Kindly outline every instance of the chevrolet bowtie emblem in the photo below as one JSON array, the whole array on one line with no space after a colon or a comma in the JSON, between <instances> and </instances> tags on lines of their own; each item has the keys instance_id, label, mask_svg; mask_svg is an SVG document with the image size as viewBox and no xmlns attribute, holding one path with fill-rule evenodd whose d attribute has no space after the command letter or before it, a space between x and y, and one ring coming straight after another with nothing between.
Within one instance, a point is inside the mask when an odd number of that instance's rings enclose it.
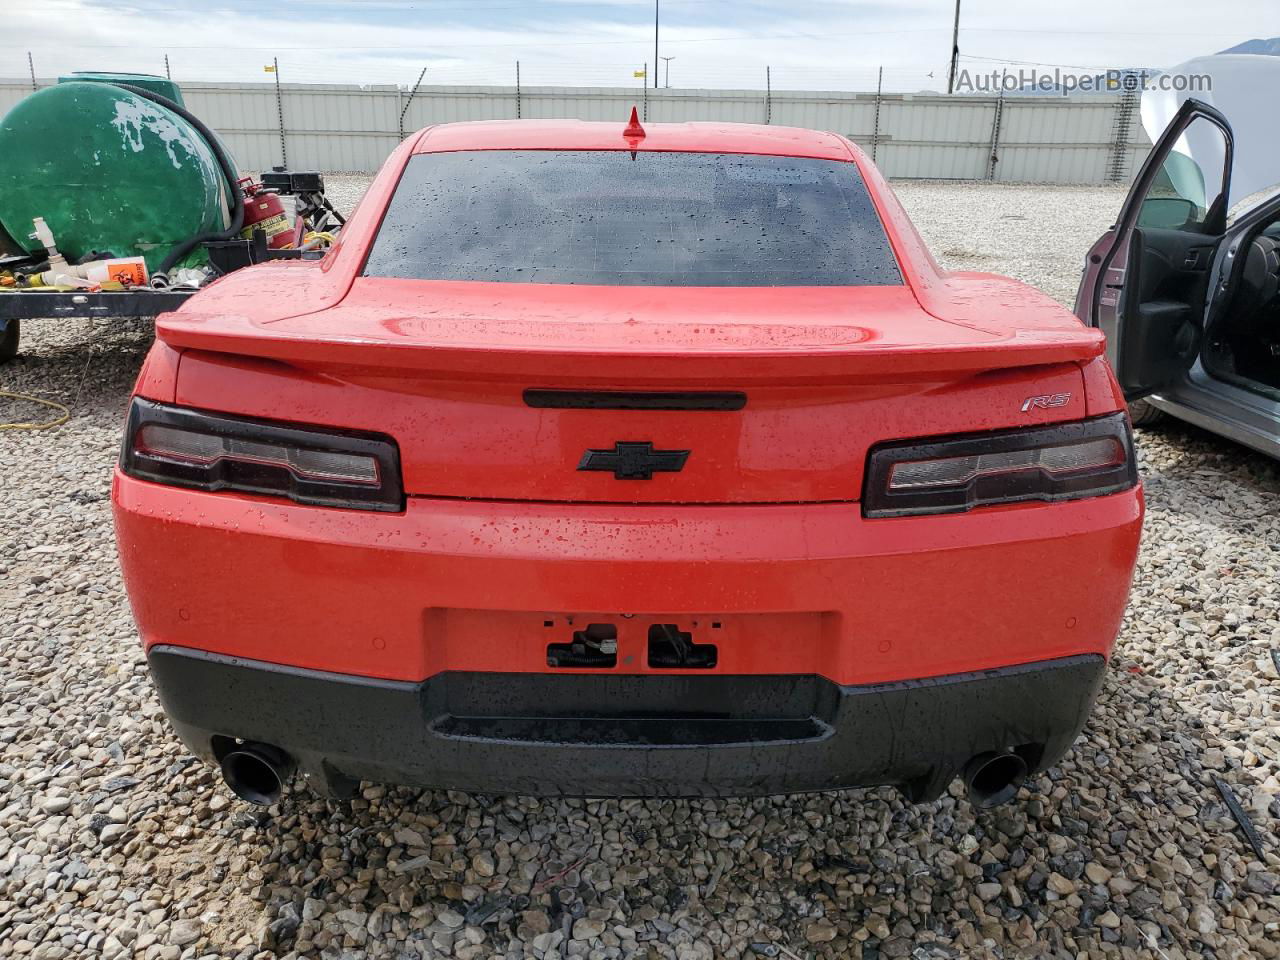
<instances>
[{"instance_id":1,"label":"chevrolet bowtie emblem","mask_svg":"<svg viewBox=\"0 0 1280 960\"><path fill-rule=\"evenodd\" d=\"M590 449L584 452L577 469L581 471L599 471L612 472L617 479L651 479L654 472L679 472L683 467L691 451L685 450L654 450L652 442L616 442L613 450Z\"/></svg>"}]
</instances>

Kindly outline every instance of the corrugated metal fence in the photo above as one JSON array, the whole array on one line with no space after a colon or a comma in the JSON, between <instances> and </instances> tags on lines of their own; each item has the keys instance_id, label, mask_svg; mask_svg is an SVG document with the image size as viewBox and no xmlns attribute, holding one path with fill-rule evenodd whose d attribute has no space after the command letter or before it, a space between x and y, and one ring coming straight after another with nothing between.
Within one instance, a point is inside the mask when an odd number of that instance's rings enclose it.
<instances>
[{"instance_id":1,"label":"corrugated metal fence","mask_svg":"<svg viewBox=\"0 0 1280 960\"><path fill-rule=\"evenodd\" d=\"M985 98L981 97L812 91L704 90L566 87L424 86L413 95L396 86L283 85L279 105L273 84L182 84L188 107L223 136L244 170L262 170L287 159L292 168L345 172L376 170L400 138L400 129L411 131L430 124L457 120L566 117L623 122L636 103L649 121L707 120L780 124L835 131L850 137L872 155L887 176L901 178L986 179L1014 182L1097 183L1129 178L1150 146L1136 117L1136 97L1106 96ZM0 113L31 92L30 82L0 81Z\"/></svg>"}]
</instances>

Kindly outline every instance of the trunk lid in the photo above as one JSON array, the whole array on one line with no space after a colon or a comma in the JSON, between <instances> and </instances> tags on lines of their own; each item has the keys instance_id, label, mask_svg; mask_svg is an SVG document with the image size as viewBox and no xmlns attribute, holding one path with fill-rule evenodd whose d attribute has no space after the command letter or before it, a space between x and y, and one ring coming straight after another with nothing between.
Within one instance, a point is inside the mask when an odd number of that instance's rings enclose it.
<instances>
[{"instance_id":1,"label":"trunk lid","mask_svg":"<svg viewBox=\"0 0 1280 960\"><path fill-rule=\"evenodd\" d=\"M876 442L1081 418L1086 414L1079 363L1101 352L1101 338L1058 307L1013 282L981 275L951 275L948 299L961 313L944 320L923 310L907 286L776 288L630 288L449 282L360 278L338 306L307 314L252 320L202 297L157 322L158 337L186 351L181 362L177 402L225 412L388 433L399 443L406 490L409 494L494 499L606 502L789 502L858 500L867 451ZM1028 395L1070 395L1062 405L1020 410ZM1005 318L999 325L968 319L983 310Z\"/></svg>"}]
</instances>

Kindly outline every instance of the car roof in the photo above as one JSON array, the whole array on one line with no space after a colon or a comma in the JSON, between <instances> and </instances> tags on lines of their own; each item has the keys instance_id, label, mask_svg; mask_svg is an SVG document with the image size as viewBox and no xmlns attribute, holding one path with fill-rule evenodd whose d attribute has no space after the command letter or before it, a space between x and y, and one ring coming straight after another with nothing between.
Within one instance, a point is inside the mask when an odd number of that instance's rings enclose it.
<instances>
[{"instance_id":1,"label":"car roof","mask_svg":"<svg viewBox=\"0 0 1280 960\"><path fill-rule=\"evenodd\" d=\"M643 123L644 137L623 136L628 124L625 117L613 123L575 120L506 120L457 122L430 127L424 130L412 153L482 150L622 150L756 154L852 161L854 157L846 140L834 134L802 128L756 124L713 122Z\"/></svg>"}]
</instances>

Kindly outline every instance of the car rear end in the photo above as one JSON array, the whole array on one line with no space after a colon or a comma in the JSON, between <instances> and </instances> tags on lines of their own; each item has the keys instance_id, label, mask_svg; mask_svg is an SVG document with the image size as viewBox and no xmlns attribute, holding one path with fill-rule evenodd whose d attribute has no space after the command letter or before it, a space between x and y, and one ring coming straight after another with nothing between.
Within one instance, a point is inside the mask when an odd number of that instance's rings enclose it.
<instances>
[{"instance_id":1,"label":"car rear end","mask_svg":"<svg viewBox=\"0 0 1280 960\"><path fill-rule=\"evenodd\" d=\"M1002 799L1022 772L1054 763L1084 725L1124 611L1142 511L1127 423L1095 334L1023 288L994 278L939 275L877 173L840 139L659 127L619 145L588 124L551 130L533 125L496 132L442 127L393 156L325 265L255 268L222 282L158 324L158 341L139 379L114 490L122 563L137 622L165 708L188 746L227 770L244 796L272 800L275 776L297 765L320 789L341 794L363 779L482 791L586 795L751 794L891 783L927 800L967 768L978 800Z\"/></svg>"}]
</instances>

